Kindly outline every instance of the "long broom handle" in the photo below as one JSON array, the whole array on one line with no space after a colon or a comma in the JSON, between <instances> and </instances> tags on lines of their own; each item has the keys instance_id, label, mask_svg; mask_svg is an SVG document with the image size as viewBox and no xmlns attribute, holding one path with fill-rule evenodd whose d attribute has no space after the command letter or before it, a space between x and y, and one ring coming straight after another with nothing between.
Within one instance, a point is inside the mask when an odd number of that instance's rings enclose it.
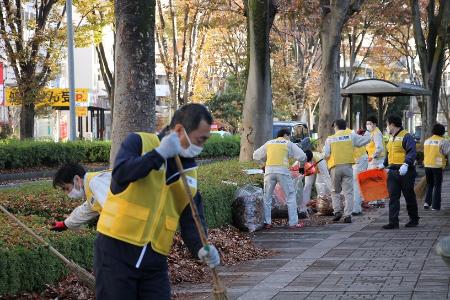
<instances>
[{"instance_id":1,"label":"long broom handle","mask_svg":"<svg viewBox=\"0 0 450 300\"><path fill-rule=\"evenodd\" d=\"M198 232L203 246L208 246L206 234L203 226L200 220L199 213L189 186L187 178L179 156L177 155L175 159L176 164L184 185L190 204L192 215ZM211 268L212 273L215 287L219 289L223 289L222 284L221 286L220 280L216 268Z\"/></svg>"},{"instance_id":2,"label":"long broom handle","mask_svg":"<svg viewBox=\"0 0 450 300\"><path fill-rule=\"evenodd\" d=\"M57 250L41 237L38 235L23 223L3 206L0 203L0 210L21 227L37 240L51 251L55 255L65 263L68 267L74 267L75 263L71 261L64 256ZM95 277L80 266L76 265L77 271L83 273L82 275L87 278L79 278L86 282L92 290L92 285L95 281Z\"/></svg>"}]
</instances>

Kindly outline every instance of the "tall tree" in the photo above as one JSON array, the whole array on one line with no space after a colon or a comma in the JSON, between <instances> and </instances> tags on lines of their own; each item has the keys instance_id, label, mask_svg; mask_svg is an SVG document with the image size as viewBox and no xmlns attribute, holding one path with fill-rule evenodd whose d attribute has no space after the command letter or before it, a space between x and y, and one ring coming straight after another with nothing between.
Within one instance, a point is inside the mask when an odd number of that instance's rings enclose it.
<instances>
[{"instance_id":1,"label":"tall tree","mask_svg":"<svg viewBox=\"0 0 450 300\"><path fill-rule=\"evenodd\" d=\"M29 1L18 1L1 0L0 5L0 35L2 39L2 46L5 50L8 61L13 70L17 84L17 92L14 98L21 105L20 122L20 139L32 138L34 133L34 127L35 107L43 97L43 89L58 71L58 64L60 60L63 36L60 31L62 17L65 11L59 0L43 0L34 2L34 11L25 11Z\"/></svg>"},{"instance_id":2,"label":"tall tree","mask_svg":"<svg viewBox=\"0 0 450 300\"><path fill-rule=\"evenodd\" d=\"M113 164L119 146L129 132L140 131L153 131L155 124L155 43L154 35L155 25L155 0L115 0L115 6L116 26L115 77L114 116L112 134L112 147L110 157L111 164Z\"/></svg>"},{"instance_id":3,"label":"tall tree","mask_svg":"<svg viewBox=\"0 0 450 300\"><path fill-rule=\"evenodd\" d=\"M345 24L352 15L360 10L360 7L364 0L321 0L322 21L321 28L321 38L322 56L321 67L322 71L321 90L318 133L322 137L322 141L332 133L331 122L335 119L339 118L341 114L340 75L340 49L342 37L342 31Z\"/></svg>"},{"instance_id":4,"label":"tall tree","mask_svg":"<svg viewBox=\"0 0 450 300\"><path fill-rule=\"evenodd\" d=\"M198 70L198 63L201 58L206 37L207 27L209 23L212 11L209 6L209 1L204 0L195 2L187 0L171 0L165 1L157 0L157 12L158 14L156 36L161 62L164 66L169 83L169 87L172 99L172 104L174 111L180 105L187 103L192 95L192 91Z\"/></svg>"},{"instance_id":5,"label":"tall tree","mask_svg":"<svg viewBox=\"0 0 450 300\"><path fill-rule=\"evenodd\" d=\"M420 67L424 87L430 90L432 93L421 107L423 128L422 141L427 137L431 135L432 129L436 122L439 100L441 83L444 66L444 59L448 38L448 32L450 20L450 0L443 0L439 1L429 0L426 6L425 12L421 14L424 4L418 0L410 0L415 43L420 63Z\"/></svg>"},{"instance_id":6,"label":"tall tree","mask_svg":"<svg viewBox=\"0 0 450 300\"><path fill-rule=\"evenodd\" d=\"M288 5L279 6L278 16L274 23L273 38L273 56L274 63L273 76L273 95L276 106L276 113L280 113L279 108L280 104L286 107L289 114L288 118L300 120L307 114L308 108L313 101L309 101L311 96L310 89L314 79L313 73L319 69L321 51L320 50L320 29L317 25L320 21L319 7L320 3L318 0L308 1L295 0Z\"/></svg>"},{"instance_id":7,"label":"tall tree","mask_svg":"<svg viewBox=\"0 0 450 300\"><path fill-rule=\"evenodd\" d=\"M247 82L243 113L243 129L241 137L240 161L247 161L251 160L254 149L260 146L272 137L272 128L273 116L270 61L269 38L271 29L277 9L274 0L249 0L244 1L248 27L247 40L248 77Z\"/></svg>"},{"instance_id":8,"label":"tall tree","mask_svg":"<svg viewBox=\"0 0 450 300\"><path fill-rule=\"evenodd\" d=\"M108 61L107 50L103 42L104 33L105 29L114 29L114 4L113 0L75 0L73 3L81 17L75 29L75 42L77 47L88 47L94 44L98 59L102 77L108 96L111 112L114 112L114 57L112 61Z\"/></svg>"}]
</instances>

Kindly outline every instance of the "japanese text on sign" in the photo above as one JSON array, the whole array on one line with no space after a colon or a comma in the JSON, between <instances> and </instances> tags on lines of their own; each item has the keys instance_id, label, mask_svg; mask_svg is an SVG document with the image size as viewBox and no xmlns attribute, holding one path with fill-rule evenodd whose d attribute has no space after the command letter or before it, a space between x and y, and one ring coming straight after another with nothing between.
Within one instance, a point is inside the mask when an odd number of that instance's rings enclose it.
<instances>
[{"instance_id":1,"label":"japanese text on sign","mask_svg":"<svg viewBox=\"0 0 450 300\"><path fill-rule=\"evenodd\" d=\"M45 105L56 107L70 107L69 89L55 88L45 88L43 91L43 96L41 100L37 104L38 106ZM16 98L17 98L16 94L19 90L16 88L5 88L6 104L8 106L18 105ZM79 103L88 102L88 93L89 89L75 89L75 101Z\"/></svg>"}]
</instances>

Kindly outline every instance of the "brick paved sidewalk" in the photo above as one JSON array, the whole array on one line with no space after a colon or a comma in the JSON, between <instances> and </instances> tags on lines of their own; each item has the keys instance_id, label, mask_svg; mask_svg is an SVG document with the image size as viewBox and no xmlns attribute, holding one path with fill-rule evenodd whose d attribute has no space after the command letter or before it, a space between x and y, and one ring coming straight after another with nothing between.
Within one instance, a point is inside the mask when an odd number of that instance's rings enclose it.
<instances>
[{"instance_id":1,"label":"brick paved sidewalk","mask_svg":"<svg viewBox=\"0 0 450 300\"><path fill-rule=\"evenodd\" d=\"M231 299L273 299L277 300L292 299L428 299L432 300L450 299L449 284L450 270L433 249L439 239L450 234L450 173L446 171L444 179L442 211L425 211L419 204L420 225L416 228L406 228L402 226L408 221L404 200L401 199L400 230L384 230L380 227L388 222L387 209L371 209L363 216L354 218L354 224L335 224L294 230L280 229L258 232L254 239L256 243L279 252L276 256L266 259L256 260L230 267L221 269L220 274L228 289L228 294ZM188 293L182 299L211 299L209 283L195 285L179 285L174 287L174 292Z\"/></svg>"}]
</instances>

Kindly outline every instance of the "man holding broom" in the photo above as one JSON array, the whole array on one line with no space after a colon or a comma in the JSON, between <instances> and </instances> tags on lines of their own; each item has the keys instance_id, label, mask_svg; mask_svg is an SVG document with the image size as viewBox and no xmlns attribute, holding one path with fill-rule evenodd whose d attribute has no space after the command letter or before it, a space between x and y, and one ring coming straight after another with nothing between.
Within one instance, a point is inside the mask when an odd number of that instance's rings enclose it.
<instances>
[{"instance_id":1,"label":"man holding broom","mask_svg":"<svg viewBox=\"0 0 450 300\"><path fill-rule=\"evenodd\" d=\"M186 173L188 182L196 204L203 227L206 228L201 198L197 188L197 168L194 157L200 154L203 145L210 135L210 126L212 122L212 116L204 106L199 104L188 104L176 111L170 124L170 133L163 137L148 133L131 133L122 144L117 155L112 173L111 187L97 226L98 234L95 242L94 267L96 282L96 299L170 299L170 288L168 274L167 256L170 250L175 232L179 224L182 238L192 254L213 268L220 264L220 258L217 249L211 245L203 247L191 211L188 196L182 181L174 158L179 155Z\"/></svg>"},{"instance_id":2,"label":"man holding broom","mask_svg":"<svg viewBox=\"0 0 450 300\"><path fill-rule=\"evenodd\" d=\"M402 119L398 116L389 116L387 122L387 130L390 135L389 141L387 147L387 155L383 164L380 165L379 168L389 167L387 185L390 199L389 206L389 223L383 226L384 229L395 229L399 228L400 197L402 192L405 199L408 213L410 220L404 227L416 227L419 222L418 209L416 197L414 190L414 185L416 174L414 163L416 156L416 144L414 139L402 126Z\"/></svg>"}]
</instances>

